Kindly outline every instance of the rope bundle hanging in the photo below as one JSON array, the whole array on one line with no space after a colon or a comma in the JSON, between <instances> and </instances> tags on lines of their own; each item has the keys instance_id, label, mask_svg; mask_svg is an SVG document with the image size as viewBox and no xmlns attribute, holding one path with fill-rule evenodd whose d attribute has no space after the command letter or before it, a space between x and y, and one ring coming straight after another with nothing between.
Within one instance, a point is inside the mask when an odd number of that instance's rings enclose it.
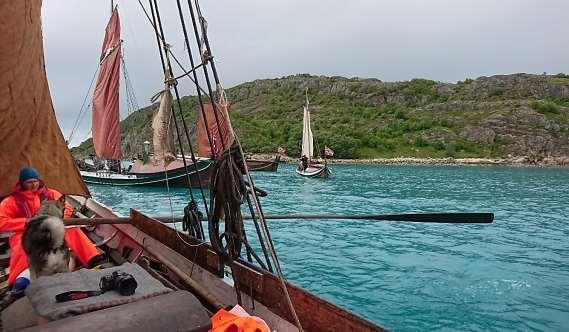
<instances>
[{"instance_id":1,"label":"rope bundle hanging","mask_svg":"<svg viewBox=\"0 0 569 332\"><path fill-rule=\"evenodd\" d=\"M188 232L188 234L199 239L204 239L203 231L201 225L201 220L203 216L202 212L199 211L197 203L193 199L184 208L184 214L183 218L182 223L183 230Z\"/></svg>"},{"instance_id":2,"label":"rope bundle hanging","mask_svg":"<svg viewBox=\"0 0 569 332\"><path fill-rule=\"evenodd\" d=\"M214 249L225 256L233 259L239 257L243 241L244 226L240 208L246 199L247 191L242 177L243 171L243 162L238 149L233 147L224 151L216 162L212 172L211 199L211 206L214 212L210 214L209 225L209 231L210 241ZM224 232L220 234L220 220L223 219L225 224Z\"/></svg>"},{"instance_id":3,"label":"rope bundle hanging","mask_svg":"<svg viewBox=\"0 0 569 332\"><path fill-rule=\"evenodd\" d=\"M202 191L202 195L208 216L210 241L217 252L224 254L224 258L230 262L229 266L233 267L232 260L240 255L242 243L249 247L246 240L240 208L242 203L247 200L251 213L255 210L261 227L258 228L259 239L263 248L263 238L267 241L268 249L275 266L287 303L298 329L302 332L302 328L286 286L274 247L264 217L253 181L242 160L243 152L236 136L234 146L232 146L233 139L226 144L221 136L222 147L225 151L217 158L213 169L210 200L210 208L208 209ZM198 0L194 0L194 5L198 15L197 19L192 4L188 0L188 9L192 22L195 37L202 62L201 66L207 87L207 94L215 111L217 99L223 105L223 93L219 94L221 86L207 36L207 24L200 10ZM164 40L164 36L159 15L157 0L149 0L152 17L144 10L156 33L157 43L160 50L160 40ZM197 68L192 56L181 7L180 0L176 0L177 5L187 50L192 69ZM192 70L193 82L195 83L202 114L204 111L201 89L196 76L196 70ZM215 83L218 89L218 98L214 96L207 67L211 67ZM252 201L248 199L248 192L242 177L244 173L249 183L255 189L251 190ZM234 282L238 303L241 303L241 293L238 286L239 282ZM219 225L222 218L225 223L225 232L220 234ZM214 111L215 124L220 129L220 120ZM189 143L188 131L182 114L180 114ZM162 51L160 51L163 69L166 73L166 67ZM179 107L181 113L181 106L177 89L174 87ZM229 120L227 116L227 107L223 107L223 116ZM212 140L208 133L209 146L213 148ZM198 23L201 29L201 36L198 30ZM232 132L230 121L228 126ZM193 159L194 155L190 144ZM228 145L232 147L227 150ZM138 0L143 9L142 3ZM180 150L182 145L180 141Z\"/></svg>"}]
</instances>

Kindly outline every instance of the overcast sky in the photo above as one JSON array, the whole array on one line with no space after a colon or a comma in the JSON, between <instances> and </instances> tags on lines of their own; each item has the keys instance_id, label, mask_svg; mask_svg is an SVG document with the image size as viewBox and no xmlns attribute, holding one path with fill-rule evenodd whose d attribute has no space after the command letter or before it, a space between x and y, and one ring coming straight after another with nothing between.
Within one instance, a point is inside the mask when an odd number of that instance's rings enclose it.
<instances>
[{"instance_id":1,"label":"overcast sky","mask_svg":"<svg viewBox=\"0 0 569 332\"><path fill-rule=\"evenodd\" d=\"M482 76L520 72L533 73L569 73L569 0L389 0L201 0L201 9L209 24L208 34L222 83L226 88L255 79L271 78L300 73L354 77L372 77L387 81L393 81L423 78L449 82ZM72 128L97 66L105 26L110 14L110 1L46 0L43 4L43 27L47 75L58 120L66 138ZM152 30L137 0L117 1L121 18L124 54L139 106L149 105L149 97L162 88L161 66ZM160 0L162 20L166 27L166 37L180 59L188 64L175 0ZM90 135L90 114L87 114L71 144L76 145ZM181 83L182 95L196 94L187 80ZM148 9L148 0L141 1Z\"/></svg>"}]
</instances>

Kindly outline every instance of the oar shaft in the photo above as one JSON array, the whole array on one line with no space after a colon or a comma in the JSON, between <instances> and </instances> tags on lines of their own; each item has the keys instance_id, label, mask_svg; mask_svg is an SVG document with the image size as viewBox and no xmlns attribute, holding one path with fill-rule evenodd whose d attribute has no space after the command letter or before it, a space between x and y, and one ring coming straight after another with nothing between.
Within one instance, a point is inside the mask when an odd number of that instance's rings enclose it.
<instances>
[{"instance_id":1,"label":"oar shaft","mask_svg":"<svg viewBox=\"0 0 569 332\"><path fill-rule=\"evenodd\" d=\"M412 214L376 214L354 215L338 214L334 215L328 214L315 214L265 215L265 219L270 220L319 220L323 221L330 220L357 220L380 221L400 221L430 223L492 223L494 218L494 213L416 213ZM126 224L130 223L130 218L70 218L64 220L66 225L82 225L105 224ZM152 217L165 223L182 222L182 217ZM244 219L249 220L253 218L250 216L243 216Z\"/></svg>"},{"instance_id":2,"label":"oar shaft","mask_svg":"<svg viewBox=\"0 0 569 332\"><path fill-rule=\"evenodd\" d=\"M292 215L265 215L265 219L277 219L281 220L290 219L308 219L331 220L362 220L385 221L401 221L412 222L435 223L490 223L493 221L494 217L493 213L417 213L415 214L376 214L354 215L344 215L340 214L336 215L328 215L324 214L320 215L314 214ZM248 215L243 217L247 219Z\"/></svg>"},{"instance_id":3,"label":"oar shaft","mask_svg":"<svg viewBox=\"0 0 569 332\"><path fill-rule=\"evenodd\" d=\"M63 219L65 226L85 225L108 224L127 224L131 223L129 218L124 218L69 218Z\"/></svg>"}]
</instances>

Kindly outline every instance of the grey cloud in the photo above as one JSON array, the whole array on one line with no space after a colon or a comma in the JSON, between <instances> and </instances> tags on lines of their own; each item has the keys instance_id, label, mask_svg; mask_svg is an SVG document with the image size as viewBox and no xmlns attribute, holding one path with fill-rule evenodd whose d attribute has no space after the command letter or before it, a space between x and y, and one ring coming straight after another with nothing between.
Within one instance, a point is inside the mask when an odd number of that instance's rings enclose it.
<instances>
[{"instance_id":1,"label":"grey cloud","mask_svg":"<svg viewBox=\"0 0 569 332\"><path fill-rule=\"evenodd\" d=\"M202 1L200 5L209 25L209 36L222 82L227 87L260 78L270 78L299 73L368 77L391 81L420 77L443 81L457 81L468 77L519 72L538 73L569 72L568 54L569 46L565 37L569 24L566 15L569 11L569 0L407 0L377 1L367 0L349 1L329 0L325 1L301 0L274 1L258 0L232 0ZM110 12L110 2L44 0L43 17L46 68L57 115L65 136L69 133L82 102L95 68L106 23ZM117 1L121 15L126 60L140 106L148 105L148 97L161 88L161 68L152 31L137 1ZM176 54L187 63L175 2L168 0L160 3L168 41L173 44ZM84 136L90 131L88 118L79 130ZM183 95L194 93L191 84L184 82Z\"/></svg>"}]
</instances>

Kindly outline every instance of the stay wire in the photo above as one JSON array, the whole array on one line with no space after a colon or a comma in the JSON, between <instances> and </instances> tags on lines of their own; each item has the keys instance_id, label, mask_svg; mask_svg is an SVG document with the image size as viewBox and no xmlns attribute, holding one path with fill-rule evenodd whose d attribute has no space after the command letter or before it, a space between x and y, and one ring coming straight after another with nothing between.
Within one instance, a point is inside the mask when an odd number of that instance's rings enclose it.
<instances>
[{"instance_id":1,"label":"stay wire","mask_svg":"<svg viewBox=\"0 0 569 332\"><path fill-rule=\"evenodd\" d=\"M221 128L219 119L218 114L217 100L214 96L208 71L207 66L202 66L205 79L207 84L208 92L211 102L213 110L215 121L218 128ZM193 28L196 41L198 45L198 49L201 49L199 32L198 32L196 20L192 5L190 0L187 0L188 7L192 21ZM210 66L213 62L213 57L211 57L212 53L208 45L207 51L209 58ZM220 135L220 137L223 149L224 151L226 148L226 144L224 141L223 135ZM219 80L216 73L214 73L214 78L218 86L220 86ZM213 66L211 70L215 70L215 66ZM206 40L207 40L207 37L201 36ZM206 121L206 128L209 127ZM206 41L206 46L208 44Z\"/></svg>"},{"instance_id":2,"label":"stay wire","mask_svg":"<svg viewBox=\"0 0 569 332\"><path fill-rule=\"evenodd\" d=\"M182 155L183 162L188 183L190 196L193 202L195 200L191 189L192 185L190 177L188 173L188 169L186 160L183 148L183 143L181 137L180 132L175 113L175 110L173 106L171 106L171 115L173 119L180 148ZM164 71L165 80L171 76L171 72L170 65L167 53L167 49L168 47L164 40L163 31L160 24L160 31L156 31L157 37L157 42L159 47L159 51L161 55L161 59L164 61L161 50L163 49L166 60L166 63L163 62L162 64ZM156 26L156 19L159 18L158 14L158 10L156 2L154 1L155 9L152 4L152 0L149 0L151 8L153 21L154 21L154 26ZM158 39L158 34L160 34L161 39ZM160 45L160 40L162 40L162 45ZM175 84L173 87L176 88Z\"/></svg>"},{"instance_id":3,"label":"stay wire","mask_svg":"<svg viewBox=\"0 0 569 332\"><path fill-rule=\"evenodd\" d=\"M206 243L205 242L201 242L197 244L192 244L182 238L181 232L178 229L178 228L175 221L174 223L174 205L172 202L172 194L170 191L170 187L168 184L168 171L165 166L164 169L164 174L166 174L166 190L168 194L168 200L170 204L170 212L171 222L174 226L174 230L176 231L176 235L178 235L178 239L188 246L194 248L196 248L196 253L198 249L198 247L202 246ZM195 263L195 256L192 262L192 270L193 270ZM190 275L191 277L191 272Z\"/></svg>"},{"instance_id":4,"label":"stay wire","mask_svg":"<svg viewBox=\"0 0 569 332\"><path fill-rule=\"evenodd\" d=\"M255 215L249 194L246 196L249 209L252 214L251 214L254 224L257 235L258 238L266 261L268 270L273 273L274 273L271 262L269 258L267 250L264 239L263 239L257 218Z\"/></svg>"},{"instance_id":5,"label":"stay wire","mask_svg":"<svg viewBox=\"0 0 569 332\"><path fill-rule=\"evenodd\" d=\"M85 104L89 96L94 83L95 79L100 67L100 63L98 62L96 69L94 73L87 92L85 96L78 115L72 129L70 134L67 140L68 143L70 143L72 138L73 138L75 132L78 128L84 116L86 109L84 109Z\"/></svg>"},{"instance_id":6,"label":"stay wire","mask_svg":"<svg viewBox=\"0 0 569 332\"><path fill-rule=\"evenodd\" d=\"M177 2L178 10L181 24L185 39L186 44L186 48L188 52L188 55L192 68L196 68L191 49L191 47L189 43L189 39L182 11L181 5L179 0ZM206 124L208 123L202 103L201 93L198 88L198 96L202 109L204 120ZM196 82L198 81L197 74L193 71L193 75ZM264 245L262 237L259 237L262 247L264 247ZM209 135L209 129L208 132L208 139L210 139L210 146L213 146L211 139ZM248 246L247 249L248 256L250 256L250 246ZM207 62L210 59L202 59L202 64ZM266 257L268 257L265 248L264 253ZM248 194L247 196L248 203L250 204ZM271 266L269 260L267 260L269 266ZM245 242L246 246L249 244ZM256 259L260 261L257 256ZM200 37L196 37L196 41L197 39ZM264 267L264 264L260 264Z\"/></svg>"},{"instance_id":7,"label":"stay wire","mask_svg":"<svg viewBox=\"0 0 569 332\"><path fill-rule=\"evenodd\" d=\"M158 29L156 25L156 20L151 0L149 0L149 4L151 9L152 19L150 17L146 9L140 0L138 0L139 4L140 5L155 33L157 45L157 47L161 60L162 67L164 72L166 72L166 68L164 58L162 53L161 40L164 44L166 43L163 37L159 34ZM209 218L209 209L207 206L207 202L204 194L202 189L202 185L200 183L200 189L203 202L206 212ZM172 52L167 49L165 52L168 52L180 67L184 70L183 66L180 63ZM188 77L191 81L191 77ZM191 143L190 146L191 149Z\"/></svg>"},{"instance_id":8,"label":"stay wire","mask_svg":"<svg viewBox=\"0 0 569 332\"><path fill-rule=\"evenodd\" d=\"M267 240L270 252L274 262L277 274L290 309L299 330L303 331L301 324L287 289L283 274L276 253L273 242L269 234L268 226L264 218L262 210L260 206L260 201L254 189L250 192L254 199L254 204L257 209L260 223L261 223L263 232ZM200 9L198 0L195 0L196 8L198 11L202 25L202 31L205 35L203 36L208 54L212 55L207 35L203 29L204 28L203 23L204 19ZM227 115L228 126L235 138L240 155L244 160L244 155L241 144L238 139L234 134L229 118ZM195 17L190 0L188 0L189 8L195 33L197 38L198 36ZM215 67L214 59L211 57L210 64L218 87L220 87L219 79L217 75L217 71ZM252 188L254 188L254 183L245 162L243 162L243 167L245 171L245 174ZM211 86L209 82L209 78L206 74L206 80L211 93ZM204 74L207 73L207 69L204 65ZM215 110L215 103L213 103L214 107Z\"/></svg>"},{"instance_id":9,"label":"stay wire","mask_svg":"<svg viewBox=\"0 0 569 332\"><path fill-rule=\"evenodd\" d=\"M184 163L184 167L187 175L188 171L186 163L186 159L183 153L183 149L175 116L173 106L171 110L172 111L171 115L174 120L174 125L175 123L176 130L178 137L178 141L180 145L180 149L182 150L182 155ZM163 56L162 55L162 49L160 46L160 37L158 34L158 30L154 29L156 36L156 40L163 70L165 75L167 74ZM191 183L189 180L189 174L188 177L188 183L190 186L189 190L190 192L191 202L195 202L191 187ZM149 0L150 6L151 11L152 9L152 17L155 22L154 8L153 9L151 0ZM205 197L202 190L202 197L204 197L203 202L207 212L207 202L205 201ZM140 1L139 2L148 18L148 15L144 7ZM200 221L199 226L202 235L203 233L204 235L202 226ZM178 237L185 243L189 245L186 241L183 240L178 232ZM173 217L173 209L171 206L172 212L172 219ZM166 184L169 189L168 180ZM156 24L152 24L153 27L156 27ZM192 269L193 271L193 264Z\"/></svg>"},{"instance_id":10,"label":"stay wire","mask_svg":"<svg viewBox=\"0 0 569 332\"><path fill-rule=\"evenodd\" d=\"M179 111L187 142L188 142L191 154L191 158L195 166L195 169L197 173L197 162L193 148L191 144L188 127L185 120L183 116L182 107L180 101L179 93L175 84L174 89L176 94ZM198 93L199 100L203 115L205 116L205 113L203 113L203 102L198 87L199 87L195 71L193 71L196 84L196 88ZM158 9L157 4L155 4L156 10L156 15L163 40L165 40L163 33L160 16ZM171 54L171 52L166 53L166 58L168 62L168 66L172 75L171 70L168 53ZM202 188L201 180L198 176L199 187ZM183 18L181 15L182 26L184 25ZM194 67L194 64L192 60L191 63L192 67ZM211 144L211 139L208 134L208 138ZM179 11L180 15L181 13L180 9ZM206 207L207 210L207 204Z\"/></svg>"},{"instance_id":11,"label":"stay wire","mask_svg":"<svg viewBox=\"0 0 569 332\"><path fill-rule=\"evenodd\" d=\"M280 268L272 240L268 234L268 227L264 218L257 195L253 189L252 194L255 205L259 213L259 220L262 226L261 228L268 243L270 252L275 264L279 278L293 316L299 329L302 330L301 326L293 306L285 284L281 269ZM209 96L215 112L217 107L213 94L206 66L203 66L204 74L208 88ZM196 38L199 39L195 17L190 1L188 0L188 4ZM214 70L214 77L219 82L215 68L212 57L209 62L212 63L212 70ZM254 185L246 166L245 167L247 176L251 184ZM154 24L153 26L156 34L158 46L160 43L159 40L158 32ZM159 50L162 61L163 68L165 72L164 60L159 46ZM243 157L243 152L240 144L235 136L241 154ZM206 46L210 55L209 44L206 36ZM214 114L219 127L219 122L216 111ZM148 14L139 0L139 1L145 13L148 18ZM196 3L199 10L199 4ZM232 125L229 123L230 129ZM218 82L218 88L220 85ZM224 145L223 139L222 144Z\"/></svg>"},{"instance_id":12,"label":"stay wire","mask_svg":"<svg viewBox=\"0 0 569 332\"><path fill-rule=\"evenodd\" d=\"M206 36L202 36L203 40L204 40L207 52L210 56L212 54L207 36L207 34L203 25L205 20L201 14L201 10L199 6L199 2L196 0L195 3L196 9L198 13L200 21L200 25L202 28L202 32ZM188 7L189 9L195 36L198 43L198 47L202 47L199 43L200 38L197 26L197 22L195 14L190 0L188 0ZM244 154L240 143L237 137L234 133L229 117L227 115L226 119L228 123L229 130L231 131L237 142L239 147L239 151L243 160L244 160ZM218 86L221 86L215 65L215 61L212 56L209 61L213 72L214 72L214 78ZM258 214L264 223L263 213L260 206L258 198L253 190L252 194L257 208ZM253 186L253 181L251 177L245 163L244 166L245 172L250 184ZM209 77L207 74L207 69L204 65L204 71L206 78L208 82L208 87L212 87L209 83ZM267 241L272 241L269 236L265 236L267 239ZM251 210L252 214L253 212L252 208Z\"/></svg>"},{"instance_id":13,"label":"stay wire","mask_svg":"<svg viewBox=\"0 0 569 332\"><path fill-rule=\"evenodd\" d=\"M195 84L202 116L204 122L209 143L210 147L213 147L213 140L209 128L206 113L203 104L202 95L200 90L199 85L197 74L195 70L192 70L194 80L193 80ZM187 31L181 7L180 0L177 0L177 6L181 24L184 36L184 39L191 67L196 68L194 60L192 54ZM212 158L215 160L216 157L213 150L212 148ZM215 102L212 98L211 102L214 103ZM205 66L203 62L201 63ZM198 119L199 122L199 116Z\"/></svg>"},{"instance_id":14,"label":"stay wire","mask_svg":"<svg viewBox=\"0 0 569 332\"><path fill-rule=\"evenodd\" d=\"M176 77L177 79L185 76L197 86L197 90L201 91L201 93L209 98L207 91L201 86L199 84L196 80L189 76L190 73L196 71L198 68L203 66L205 64L201 64L192 68L191 70L186 70L184 66L180 62L175 55L175 54L168 50L168 53L172 58L184 74ZM152 21L145 8L143 4L138 0L139 3L144 13L153 29L157 32L157 29ZM161 37L156 37L161 41Z\"/></svg>"},{"instance_id":15,"label":"stay wire","mask_svg":"<svg viewBox=\"0 0 569 332\"><path fill-rule=\"evenodd\" d=\"M199 187L206 211L209 209L205 198L197 164L197 160L190 140L188 130L183 115L183 111L176 82L173 86L179 111L190 151L191 158L194 164L194 168L197 178ZM162 37L164 52L165 52L167 71L169 78L173 76L170 62L168 54L168 46L165 41L165 37L162 26L158 5L156 0L154 0L154 4L155 16L157 20L160 31L160 36ZM183 161L186 172L188 182L190 186L189 190L192 200L195 200L191 189L192 185L191 179L188 173L188 168L186 158L183 147L182 139L178 128L178 124L174 110L172 106L172 114L175 125Z\"/></svg>"},{"instance_id":16,"label":"stay wire","mask_svg":"<svg viewBox=\"0 0 569 332\"><path fill-rule=\"evenodd\" d=\"M190 73L190 71L195 71L199 66L194 67L190 70L186 70L185 68L180 62L175 55L175 54L170 51L168 51L168 52L172 57L176 63L184 73L186 73L187 74L181 76L187 76L193 83L197 85L198 88L203 94L208 95L207 91L197 83L198 82L187 75L185 75ZM138 1L150 24L156 33L157 33L158 30L149 15L146 9L142 3L141 4L141 0L138 0ZM157 36L158 39L161 40L161 36ZM160 45L160 40L158 43Z\"/></svg>"},{"instance_id":17,"label":"stay wire","mask_svg":"<svg viewBox=\"0 0 569 332\"><path fill-rule=\"evenodd\" d=\"M133 110L137 111L139 107L130 76L127 69L125 60L124 59L124 51L121 57L121 58L121 59L123 71L123 75L125 80L125 84L127 92L127 98L131 105Z\"/></svg>"}]
</instances>

